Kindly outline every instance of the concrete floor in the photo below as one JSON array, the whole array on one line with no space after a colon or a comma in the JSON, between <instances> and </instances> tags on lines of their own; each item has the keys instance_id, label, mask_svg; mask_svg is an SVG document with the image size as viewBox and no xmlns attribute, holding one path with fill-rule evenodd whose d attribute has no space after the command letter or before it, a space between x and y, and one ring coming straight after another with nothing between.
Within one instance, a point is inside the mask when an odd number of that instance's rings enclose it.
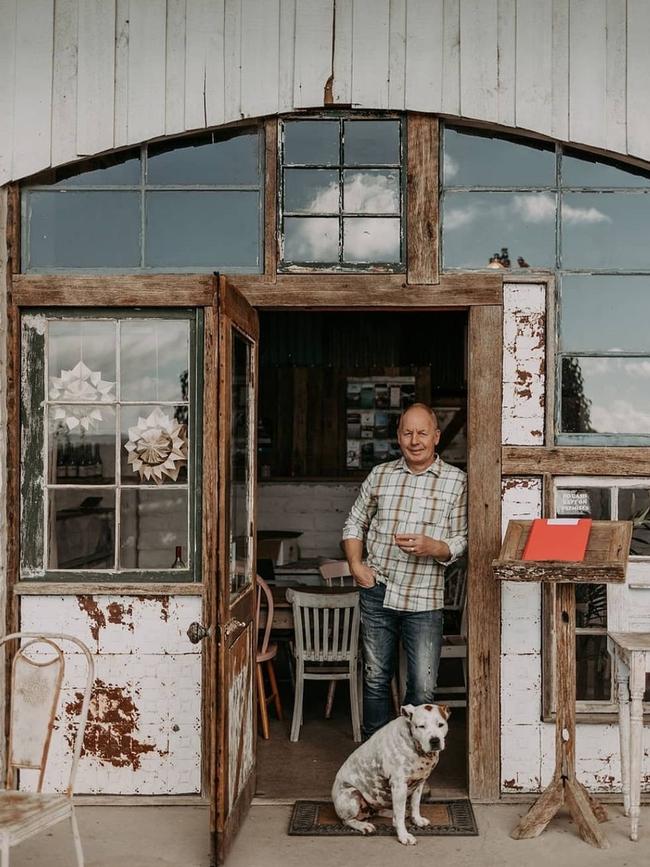
<instances>
[{"instance_id":1,"label":"concrete floor","mask_svg":"<svg viewBox=\"0 0 650 867\"><path fill-rule=\"evenodd\" d=\"M252 808L227 863L227 867L303 867L307 864L317 864L321 867L357 864L361 867L395 867L395 863L415 865L443 864L447 867L549 867L593 867L597 865L621 867L647 867L650 836L650 808L642 808L641 842L633 844L628 837L629 824L618 805L610 808L610 820L605 827L612 847L608 851L597 850L579 840L569 819L560 815L538 839L514 842L508 834L526 807L509 805L505 806L475 807L480 836L460 838L421 838L415 847L403 847L392 838L351 838L287 837L286 832L290 811L288 807L257 806ZM207 809L198 807L78 807L78 819L88 867L209 867ZM12 850L11 863L14 867L69 867L75 863L69 824L63 823L49 832L26 842Z\"/></svg>"}]
</instances>

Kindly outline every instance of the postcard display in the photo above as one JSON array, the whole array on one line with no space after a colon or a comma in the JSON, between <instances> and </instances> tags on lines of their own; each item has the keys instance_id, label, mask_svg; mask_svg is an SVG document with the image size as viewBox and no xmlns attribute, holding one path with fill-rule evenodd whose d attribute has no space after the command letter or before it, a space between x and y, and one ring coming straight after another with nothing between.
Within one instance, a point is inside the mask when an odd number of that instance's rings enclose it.
<instances>
[{"instance_id":1,"label":"postcard display","mask_svg":"<svg viewBox=\"0 0 650 867\"><path fill-rule=\"evenodd\" d=\"M364 468L369 469L379 463L399 457L401 453L397 441L397 429L400 413L415 401L415 376L403 376L399 377L348 377L346 395L346 469Z\"/></svg>"}]
</instances>

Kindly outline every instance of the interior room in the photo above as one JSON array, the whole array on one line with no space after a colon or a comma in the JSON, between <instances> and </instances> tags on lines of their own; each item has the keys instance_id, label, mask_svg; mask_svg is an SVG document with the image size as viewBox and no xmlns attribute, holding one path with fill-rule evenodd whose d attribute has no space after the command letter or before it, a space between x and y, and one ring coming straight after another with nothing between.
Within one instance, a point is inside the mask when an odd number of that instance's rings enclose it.
<instances>
[{"instance_id":1,"label":"interior room","mask_svg":"<svg viewBox=\"0 0 650 867\"><path fill-rule=\"evenodd\" d=\"M302 725L296 742L289 741L294 703L293 621L286 589L322 587L327 583L319 567L342 558L341 529L363 479L374 465L400 456L396 433L400 411L417 400L434 406L442 433L438 451L443 459L466 470L467 449L466 436L466 314L462 312L291 312L261 312L258 444L258 573L271 587L274 607L270 645L278 647L271 664L278 684L283 720L278 720L275 700L267 701L269 738L264 737L263 717L259 714L257 797L274 800L328 796L337 769L354 747L348 682L307 681L304 689ZM448 746L432 779L433 790L466 792L466 641L464 637L465 563L449 568L445 588L445 635L436 700L452 705ZM266 661L261 666L267 698L273 690ZM328 579L333 586L351 587L351 577ZM394 707L399 708L399 677L395 683Z\"/></svg>"}]
</instances>

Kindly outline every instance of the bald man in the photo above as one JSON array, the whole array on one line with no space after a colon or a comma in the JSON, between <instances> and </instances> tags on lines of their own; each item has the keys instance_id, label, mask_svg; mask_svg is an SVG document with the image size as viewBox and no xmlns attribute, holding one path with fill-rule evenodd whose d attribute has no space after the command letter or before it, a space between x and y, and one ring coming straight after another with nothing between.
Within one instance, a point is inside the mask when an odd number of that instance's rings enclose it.
<instances>
[{"instance_id":1,"label":"bald man","mask_svg":"<svg viewBox=\"0 0 650 867\"><path fill-rule=\"evenodd\" d=\"M407 670L405 704L419 705L433 702L442 640L445 567L464 554L467 546L467 516L466 473L443 461L436 453L440 432L434 410L418 402L403 412L398 426L398 441L403 457L374 467L363 484L343 528L343 545L354 581L359 586L364 660L364 736L369 737L391 719L391 686L398 643L401 639L406 654Z\"/></svg>"}]
</instances>

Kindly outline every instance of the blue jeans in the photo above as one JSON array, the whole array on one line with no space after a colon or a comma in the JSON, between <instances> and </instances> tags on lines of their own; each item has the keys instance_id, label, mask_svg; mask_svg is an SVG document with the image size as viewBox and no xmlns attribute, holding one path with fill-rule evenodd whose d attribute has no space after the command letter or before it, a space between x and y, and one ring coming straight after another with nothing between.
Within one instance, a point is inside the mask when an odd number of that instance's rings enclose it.
<instances>
[{"instance_id":1,"label":"blue jeans","mask_svg":"<svg viewBox=\"0 0 650 867\"><path fill-rule=\"evenodd\" d=\"M364 665L363 698L363 729L367 738L392 719L391 685L400 637L406 654L407 678L404 704L418 705L433 702L439 664L443 625L443 609L413 612L401 611L383 607L386 586L381 583L369 588L360 590L360 603Z\"/></svg>"}]
</instances>

